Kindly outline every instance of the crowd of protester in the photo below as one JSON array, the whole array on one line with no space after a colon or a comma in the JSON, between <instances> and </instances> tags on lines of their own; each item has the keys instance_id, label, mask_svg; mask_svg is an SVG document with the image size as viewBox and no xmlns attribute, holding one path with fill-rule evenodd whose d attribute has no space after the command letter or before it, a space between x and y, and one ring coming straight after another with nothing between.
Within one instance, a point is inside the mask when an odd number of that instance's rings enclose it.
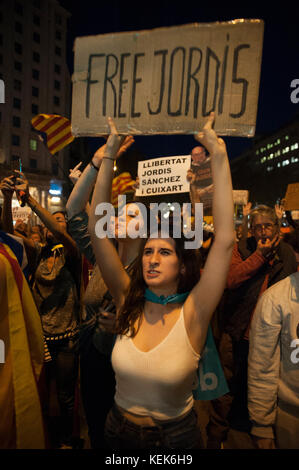
<instances>
[{"instance_id":1,"label":"crowd of protester","mask_svg":"<svg viewBox=\"0 0 299 470\"><path fill-rule=\"evenodd\" d=\"M134 144L134 138L119 136L113 121L109 119L110 135L105 145L99 148L82 172L77 167L69 173L74 185L64 212L51 213L30 195L30 187L24 174L16 172L0 181L3 199L0 238L0 338L5 346L5 360L0 362L0 448L74 449L83 446L96 449L153 449L228 448L228 434L232 429L244 433L255 448L299 448L299 224L283 206L248 205L243 206L243 223L235 225L231 178L225 143L213 130L214 115L210 114L202 130L195 137L198 142L197 153L203 146L208 152L212 170L213 226L204 229L203 246L196 250L184 249L185 238L175 238L159 229L145 238L128 236L128 225L136 220L145 227L132 185L126 191L126 209L120 207L113 221L115 238L97 237L96 224L104 215L97 216L97 204L110 202L114 162ZM196 387L196 376L211 326L229 392L204 404L207 411L206 442L202 439L192 392ZM40 221L37 225L12 220L12 197L16 191ZM79 438L82 418L88 426L88 444ZM287 231L282 226L282 218L287 219Z\"/></svg>"}]
</instances>

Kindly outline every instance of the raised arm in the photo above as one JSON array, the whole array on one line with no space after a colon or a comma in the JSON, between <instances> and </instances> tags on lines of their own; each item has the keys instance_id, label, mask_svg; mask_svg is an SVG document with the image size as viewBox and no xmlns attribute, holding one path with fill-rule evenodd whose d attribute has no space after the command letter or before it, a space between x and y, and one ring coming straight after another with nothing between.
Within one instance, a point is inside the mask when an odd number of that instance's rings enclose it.
<instances>
[{"instance_id":1,"label":"raised arm","mask_svg":"<svg viewBox=\"0 0 299 470\"><path fill-rule=\"evenodd\" d=\"M104 203L110 203L111 199L111 189L112 185L114 160L120 156L119 150L125 138L118 135L116 128L112 119L108 118L111 133L106 144L101 166L98 174L91 204L88 228L93 248L97 263L101 271L104 281L108 288L114 300L117 307L121 306L124 300L124 294L130 282L130 279L123 267L117 251L109 238L105 235L98 232L96 225L105 215L102 212L98 218L97 213L97 205Z\"/></svg>"},{"instance_id":2,"label":"raised arm","mask_svg":"<svg viewBox=\"0 0 299 470\"><path fill-rule=\"evenodd\" d=\"M52 233L56 239L62 243L69 254L74 256L78 256L78 251L76 245L74 241L63 227L56 220L50 212L44 208L30 195L29 190L29 185L26 179L24 174L17 172L23 177L17 178L16 185L16 189L24 191L25 195L24 198L26 203L32 210L42 221L45 225Z\"/></svg>"},{"instance_id":3,"label":"raised arm","mask_svg":"<svg viewBox=\"0 0 299 470\"><path fill-rule=\"evenodd\" d=\"M5 232L13 234L14 230L13 228L12 205L12 199L14 190L14 186L13 175L3 179L0 183L0 188L2 192L3 196L3 203L1 215L1 220L3 229Z\"/></svg>"},{"instance_id":4,"label":"raised arm","mask_svg":"<svg viewBox=\"0 0 299 470\"><path fill-rule=\"evenodd\" d=\"M207 148L211 157L211 165L214 188L213 195L213 222L215 233L214 241L209 253L200 281L193 289L185 303L184 310L190 320L189 327L191 327L191 331L195 331L196 343L200 346L199 351L204 346L208 326L213 313L220 299L225 287L234 242L233 201L232 184L229 163L225 144L223 140L218 138L212 127L214 120L214 113L211 113L202 131L197 134L196 139Z\"/></svg>"},{"instance_id":5,"label":"raised arm","mask_svg":"<svg viewBox=\"0 0 299 470\"><path fill-rule=\"evenodd\" d=\"M98 172L105 154L106 144L103 144L94 154L89 164L85 168L83 172L77 181L71 193L67 202L66 209L69 219L84 210L89 201L90 195L97 179ZM127 136L123 142L118 152L117 158L121 156L132 144L134 140L132 136Z\"/></svg>"}]
</instances>

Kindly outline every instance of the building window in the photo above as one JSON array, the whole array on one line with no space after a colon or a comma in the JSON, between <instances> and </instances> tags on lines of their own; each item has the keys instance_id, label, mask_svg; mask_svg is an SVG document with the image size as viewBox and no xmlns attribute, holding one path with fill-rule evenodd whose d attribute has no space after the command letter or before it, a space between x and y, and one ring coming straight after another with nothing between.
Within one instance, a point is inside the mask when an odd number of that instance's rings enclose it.
<instances>
[{"instance_id":1,"label":"building window","mask_svg":"<svg viewBox=\"0 0 299 470\"><path fill-rule=\"evenodd\" d=\"M59 25L63 24L62 23L62 19L61 15L57 14L55 14L55 23Z\"/></svg>"},{"instance_id":2,"label":"building window","mask_svg":"<svg viewBox=\"0 0 299 470\"><path fill-rule=\"evenodd\" d=\"M60 30L56 30L55 34L56 40L61 40L62 38L62 32Z\"/></svg>"},{"instance_id":3,"label":"building window","mask_svg":"<svg viewBox=\"0 0 299 470\"><path fill-rule=\"evenodd\" d=\"M37 169L37 161L36 159L30 158L29 160L29 164L31 169Z\"/></svg>"},{"instance_id":4,"label":"building window","mask_svg":"<svg viewBox=\"0 0 299 470\"><path fill-rule=\"evenodd\" d=\"M55 48L55 54L59 56L61 56L61 48L57 46Z\"/></svg>"},{"instance_id":5,"label":"building window","mask_svg":"<svg viewBox=\"0 0 299 470\"><path fill-rule=\"evenodd\" d=\"M21 121L20 117L16 116L13 116L13 126L17 128L20 128L21 126Z\"/></svg>"},{"instance_id":6,"label":"building window","mask_svg":"<svg viewBox=\"0 0 299 470\"><path fill-rule=\"evenodd\" d=\"M14 45L14 49L17 54L22 54L22 45L18 43L15 43Z\"/></svg>"},{"instance_id":7,"label":"building window","mask_svg":"<svg viewBox=\"0 0 299 470\"><path fill-rule=\"evenodd\" d=\"M54 105L59 106L60 104L60 98L56 96L55 95L53 99Z\"/></svg>"},{"instance_id":8,"label":"building window","mask_svg":"<svg viewBox=\"0 0 299 470\"><path fill-rule=\"evenodd\" d=\"M291 145L291 150L295 150L298 149L298 143L294 143L296 144Z\"/></svg>"},{"instance_id":9,"label":"building window","mask_svg":"<svg viewBox=\"0 0 299 470\"><path fill-rule=\"evenodd\" d=\"M54 70L56 74L60 74L61 72L61 66L57 64L55 64Z\"/></svg>"},{"instance_id":10,"label":"building window","mask_svg":"<svg viewBox=\"0 0 299 470\"><path fill-rule=\"evenodd\" d=\"M18 2L15 2L15 12L21 16L23 16L23 5Z\"/></svg>"},{"instance_id":11,"label":"building window","mask_svg":"<svg viewBox=\"0 0 299 470\"><path fill-rule=\"evenodd\" d=\"M12 145L16 146L20 146L20 136L16 135L12 135Z\"/></svg>"},{"instance_id":12,"label":"building window","mask_svg":"<svg viewBox=\"0 0 299 470\"><path fill-rule=\"evenodd\" d=\"M3 56L4 55L0 54L0 65L4 64L3 63Z\"/></svg>"},{"instance_id":13,"label":"building window","mask_svg":"<svg viewBox=\"0 0 299 470\"><path fill-rule=\"evenodd\" d=\"M3 36L4 35L0 34L0 44L2 47L3 43Z\"/></svg>"},{"instance_id":14,"label":"building window","mask_svg":"<svg viewBox=\"0 0 299 470\"><path fill-rule=\"evenodd\" d=\"M54 87L56 90L60 90L61 86L60 87L60 82L56 80L54 82Z\"/></svg>"},{"instance_id":15,"label":"building window","mask_svg":"<svg viewBox=\"0 0 299 470\"><path fill-rule=\"evenodd\" d=\"M285 137L285 140L289 140L289 136L287 134Z\"/></svg>"},{"instance_id":16,"label":"building window","mask_svg":"<svg viewBox=\"0 0 299 470\"><path fill-rule=\"evenodd\" d=\"M34 69L32 71L32 78L36 80L39 80L39 76L40 74L38 70Z\"/></svg>"},{"instance_id":17,"label":"building window","mask_svg":"<svg viewBox=\"0 0 299 470\"><path fill-rule=\"evenodd\" d=\"M33 0L33 6L37 7L35 8L40 8L41 6L41 1L39 0Z\"/></svg>"},{"instance_id":18,"label":"building window","mask_svg":"<svg viewBox=\"0 0 299 470\"><path fill-rule=\"evenodd\" d=\"M39 89L36 87L32 87L32 96L37 97L39 96Z\"/></svg>"},{"instance_id":19,"label":"building window","mask_svg":"<svg viewBox=\"0 0 299 470\"><path fill-rule=\"evenodd\" d=\"M38 63L40 62L40 54L37 52L33 52L33 60Z\"/></svg>"},{"instance_id":20,"label":"building window","mask_svg":"<svg viewBox=\"0 0 299 470\"><path fill-rule=\"evenodd\" d=\"M289 160L286 160L282 161L282 166L290 165L289 164Z\"/></svg>"},{"instance_id":21,"label":"building window","mask_svg":"<svg viewBox=\"0 0 299 470\"><path fill-rule=\"evenodd\" d=\"M16 109L21 109L21 100L17 98L14 98L13 101L13 107Z\"/></svg>"},{"instance_id":22,"label":"building window","mask_svg":"<svg viewBox=\"0 0 299 470\"><path fill-rule=\"evenodd\" d=\"M37 141L34 139L30 139L29 146L30 146L30 150L35 151L37 150Z\"/></svg>"},{"instance_id":23,"label":"building window","mask_svg":"<svg viewBox=\"0 0 299 470\"><path fill-rule=\"evenodd\" d=\"M22 34L23 32L23 27L21 23L17 22L15 24L15 32Z\"/></svg>"},{"instance_id":24,"label":"building window","mask_svg":"<svg viewBox=\"0 0 299 470\"><path fill-rule=\"evenodd\" d=\"M35 115L39 114L39 112L38 105L34 104L32 104L32 114Z\"/></svg>"},{"instance_id":25,"label":"building window","mask_svg":"<svg viewBox=\"0 0 299 470\"><path fill-rule=\"evenodd\" d=\"M20 156L18 155L12 155L11 157L11 161L18 161L20 158Z\"/></svg>"},{"instance_id":26,"label":"building window","mask_svg":"<svg viewBox=\"0 0 299 470\"><path fill-rule=\"evenodd\" d=\"M298 157L292 157L291 160L292 163L297 163L299 161Z\"/></svg>"},{"instance_id":27,"label":"building window","mask_svg":"<svg viewBox=\"0 0 299 470\"><path fill-rule=\"evenodd\" d=\"M14 66L15 70L16 70L20 72L22 71L22 63L17 61L15 61Z\"/></svg>"},{"instance_id":28,"label":"building window","mask_svg":"<svg viewBox=\"0 0 299 470\"><path fill-rule=\"evenodd\" d=\"M22 89L22 84L21 80L19 80L15 79L13 82L13 84L14 90L19 91L23 90Z\"/></svg>"},{"instance_id":29,"label":"building window","mask_svg":"<svg viewBox=\"0 0 299 470\"><path fill-rule=\"evenodd\" d=\"M40 17L37 15L33 15L33 21L34 25L39 26L40 26Z\"/></svg>"},{"instance_id":30,"label":"building window","mask_svg":"<svg viewBox=\"0 0 299 470\"><path fill-rule=\"evenodd\" d=\"M35 32L33 34L33 41L37 43L40 43L40 34L39 34Z\"/></svg>"}]
</instances>

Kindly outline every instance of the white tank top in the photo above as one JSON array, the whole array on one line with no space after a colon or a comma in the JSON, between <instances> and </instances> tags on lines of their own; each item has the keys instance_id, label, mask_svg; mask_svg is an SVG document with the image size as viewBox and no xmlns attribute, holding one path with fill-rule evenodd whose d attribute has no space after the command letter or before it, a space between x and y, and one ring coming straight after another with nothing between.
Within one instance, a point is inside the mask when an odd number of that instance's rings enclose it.
<instances>
[{"instance_id":1,"label":"white tank top","mask_svg":"<svg viewBox=\"0 0 299 470\"><path fill-rule=\"evenodd\" d=\"M197 385L197 371L200 355L195 352L191 345L186 331L183 311L182 307L178 320L164 339L156 346L147 352L143 352L135 346L132 339L123 335L118 335L112 354L112 363L116 377L116 387L115 402L122 408L132 413L143 416L150 416L159 420L165 420L179 417L191 409L193 405L193 398L192 391Z\"/></svg>"}]
</instances>

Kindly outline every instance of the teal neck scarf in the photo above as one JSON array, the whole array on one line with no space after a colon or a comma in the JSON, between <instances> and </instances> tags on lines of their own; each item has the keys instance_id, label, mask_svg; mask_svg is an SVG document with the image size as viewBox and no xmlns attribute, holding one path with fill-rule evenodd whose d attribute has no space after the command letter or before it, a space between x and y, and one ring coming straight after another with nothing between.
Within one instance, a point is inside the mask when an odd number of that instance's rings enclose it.
<instances>
[{"instance_id":1,"label":"teal neck scarf","mask_svg":"<svg viewBox=\"0 0 299 470\"><path fill-rule=\"evenodd\" d=\"M147 287L144 295L145 299L154 303L165 305L169 303L181 303L185 301L189 294L189 292L178 294L173 294L166 297L164 295L158 296L151 291L150 291Z\"/></svg>"}]
</instances>

